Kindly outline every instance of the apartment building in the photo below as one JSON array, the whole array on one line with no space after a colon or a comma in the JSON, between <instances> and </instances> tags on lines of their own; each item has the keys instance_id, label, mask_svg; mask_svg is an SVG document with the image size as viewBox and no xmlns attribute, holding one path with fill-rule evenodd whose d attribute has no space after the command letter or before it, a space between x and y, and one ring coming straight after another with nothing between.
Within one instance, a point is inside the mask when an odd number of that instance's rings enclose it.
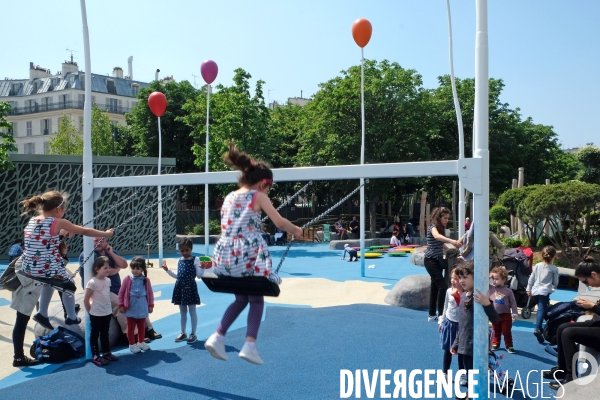
<instances>
[{"instance_id":1,"label":"apartment building","mask_svg":"<svg viewBox=\"0 0 600 400\"><path fill-rule=\"evenodd\" d=\"M70 117L76 127L83 130L83 112L85 97L85 73L79 70L78 65L72 60L63 62L61 71L53 75L49 69L30 63L28 79L8 79L0 80L0 101L9 103L12 108L7 118L12 127L12 133L20 154L45 154L50 140L58 128L61 119L65 116ZM113 68L112 76L92 74L92 100L102 111L106 111L113 124L125 125L125 114L135 106L138 100L136 97L141 87L149 87L148 83L132 80L132 56L129 60L129 76L123 76L123 69L119 67Z\"/></svg>"}]
</instances>

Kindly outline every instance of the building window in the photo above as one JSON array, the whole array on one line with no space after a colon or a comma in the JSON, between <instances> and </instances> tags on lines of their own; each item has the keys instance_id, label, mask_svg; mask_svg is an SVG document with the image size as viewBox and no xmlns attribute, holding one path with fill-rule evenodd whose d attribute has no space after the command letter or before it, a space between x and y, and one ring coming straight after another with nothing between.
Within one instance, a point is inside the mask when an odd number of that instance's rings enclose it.
<instances>
[{"instance_id":1,"label":"building window","mask_svg":"<svg viewBox=\"0 0 600 400\"><path fill-rule=\"evenodd\" d=\"M49 143L50 142L46 141L44 143L44 154L48 154L49 152Z\"/></svg>"},{"instance_id":2,"label":"building window","mask_svg":"<svg viewBox=\"0 0 600 400\"><path fill-rule=\"evenodd\" d=\"M17 122L12 122L11 132L14 138L18 136L17 127Z\"/></svg>"},{"instance_id":3,"label":"building window","mask_svg":"<svg viewBox=\"0 0 600 400\"><path fill-rule=\"evenodd\" d=\"M48 135L52 133L51 128L51 119L45 119L41 120L41 134L44 135Z\"/></svg>"},{"instance_id":4,"label":"building window","mask_svg":"<svg viewBox=\"0 0 600 400\"><path fill-rule=\"evenodd\" d=\"M41 110L44 111L50 110L52 105L52 97L45 97L41 99L42 101L41 106Z\"/></svg>"},{"instance_id":5,"label":"building window","mask_svg":"<svg viewBox=\"0 0 600 400\"><path fill-rule=\"evenodd\" d=\"M24 146L24 154L35 154L35 143L25 143Z\"/></svg>"},{"instance_id":6,"label":"building window","mask_svg":"<svg viewBox=\"0 0 600 400\"><path fill-rule=\"evenodd\" d=\"M107 89L108 93L115 94L116 94L116 91L115 82L111 80L107 80Z\"/></svg>"},{"instance_id":7,"label":"building window","mask_svg":"<svg viewBox=\"0 0 600 400\"><path fill-rule=\"evenodd\" d=\"M108 100L109 106L107 111L111 112L112 113L118 113L118 100L113 98L110 98L106 100Z\"/></svg>"},{"instance_id":8,"label":"building window","mask_svg":"<svg viewBox=\"0 0 600 400\"><path fill-rule=\"evenodd\" d=\"M32 121L27 121L26 124L26 136L32 136Z\"/></svg>"},{"instance_id":9,"label":"building window","mask_svg":"<svg viewBox=\"0 0 600 400\"><path fill-rule=\"evenodd\" d=\"M133 84L132 87L132 93L133 97L136 97L138 95L139 91L139 85L135 84Z\"/></svg>"},{"instance_id":10,"label":"building window","mask_svg":"<svg viewBox=\"0 0 600 400\"><path fill-rule=\"evenodd\" d=\"M60 109L64 109L67 108L68 100L68 95L60 95L59 98L59 107Z\"/></svg>"}]
</instances>

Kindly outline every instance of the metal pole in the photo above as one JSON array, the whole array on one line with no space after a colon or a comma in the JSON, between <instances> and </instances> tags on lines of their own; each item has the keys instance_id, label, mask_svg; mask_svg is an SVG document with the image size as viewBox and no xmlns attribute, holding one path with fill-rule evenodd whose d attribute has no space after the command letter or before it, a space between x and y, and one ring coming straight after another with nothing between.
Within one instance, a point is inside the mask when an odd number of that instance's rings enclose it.
<instances>
[{"instance_id":1,"label":"metal pole","mask_svg":"<svg viewBox=\"0 0 600 400\"><path fill-rule=\"evenodd\" d=\"M158 250L159 254L158 265L161 266L163 258L163 242L162 205L162 186L158 185L158 201L159 199L158 208ZM159 148L158 161L158 174L160 177L161 171L161 161L162 149L161 130L161 126L160 117L158 117Z\"/></svg>"},{"instance_id":2,"label":"metal pole","mask_svg":"<svg viewBox=\"0 0 600 400\"><path fill-rule=\"evenodd\" d=\"M91 117L92 113L91 100L91 62L89 36L87 21L86 5L85 0L80 0L81 13L82 17L85 65L85 89L84 108L83 157L82 197L83 203L83 221L92 221L94 217L93 202L93 164L91 142ZM86 321L86 359L92 359L90 341L91 325L88 312L85 313ZM84 267L84 284L86 284L92 276L92 269L93 259L90 257ZM87 236L83 236L83 250L84 254L89 254L94 247L92 238ZM94 228L93 222L91 222L87 227Z\"/></svg>"},{"instance_id":3,"label":"metal pole","mask_svg":"<svg viewBox=\"0 0 600 400\"><path fill-rule=\"evenodd\" d=\"M451 13L449 0L446 0L447 7L449 38L449 47L450 69L451 83L455 108L457 119L459 138L459 160L464 158L464 134L462 118L462 114L456 88L453 65L453 41L452 36ZM462 237L464 233L465 209L465 189L462 182L459 179L459 192L458 215L458 238ZM456 214L454 211L453 213L454 217Z\"/></svg>"},{"instance_id":4,"label":"metal pole","mask_svg":"<svg viewBox=\"0 0 600 400\"><path fill-rule=\"evenodd\" d=\"M365 255L366 251L365 242L365 203L364 182L364 178L360 178L360 231L361 267L361 277L365 277ZM364 165L365 141L365 121L364 98L364 49L361 47L361 115L362 119L361 146L361 165Z\"/></svg>"},{"instance_id":5,"label":"metal pole","mask_svg":"<svg viewBox=\"0 0 600 400\"><path fill-rule=\"evenodd\" d=\"M474 205L473 220L478 226L474 233L474 242L478 244L474 249L475 275L475 288L484 294L488 293L489 283L489 234L487 226L489 219L489 156L488 145L489 123L488 119L489 113L488 36L487 11L487 0L476 0L476 40L475 73L474 142L474 151L473 158L481 158L481 193L474 193ZM478 371L477 379L478 383L475 390L480 399L487 398L488 386L488 346L489 338L488 327L489 321L481 306L476 305L474 309L474 363L473 368Z\"/></svg>"},{"instance_id":6,"label":"metal pole","mask_svg":"<svg viewBox=\"0 0 600 400\"><path fill-rule=\"evenodd\" d=\"M205 226L205 255L209 256L209 243L210 239L209 232L209 185L205 183L205 212L204 216ZM206 127L206 159L205 172L209 173L209 109L210 103L209 103L211 87L210 84L207 84L207 104Z\"/></svg>"}]
</instances>

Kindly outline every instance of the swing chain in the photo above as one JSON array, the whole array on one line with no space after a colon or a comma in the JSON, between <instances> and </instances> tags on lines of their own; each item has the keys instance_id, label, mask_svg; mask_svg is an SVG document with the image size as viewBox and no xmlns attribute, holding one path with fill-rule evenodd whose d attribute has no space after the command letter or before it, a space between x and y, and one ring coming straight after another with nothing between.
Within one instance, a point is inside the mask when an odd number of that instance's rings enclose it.
<instances>
[{"instance_id":1,"label":"swing chain","mask_svg":"<svg viewBox=\"0 0 600 400\"><path fill-rule=\"evenodd\" d=\"M119 206L127 202L135 197L141 193L142 189L139 189L131 195L127 197L121 201L118 202L114 205L108 209L101 213L97 215L93 218L87 222L86 222L81 226L86 226L92 222L97 218L115 209Z\"/></svg>"},{"instance_id":2,"label":"swing chain","mask_svg":"<svg viewBox=\"0 0 600 400\"><path fill-rule=\"evenodd\" d=\"M308 188L308 186L312 185L313 181L309 181L309 182L285 202L280 205L280 206L275 210L278 211L282 208L287 205L293 200L300 194ZM263 224L269 217L267 214L262 220Z\"/></svg>"},{"instance_id":3,"label":"swing chain","mask_svg":"<svg viewBox=\"0 0 600 400\"><path fill-rule=\"evenodd\" d=\"M367 178L364 183L360 185L349 194L337 203L313 219L302 226L301 229L303 230L318 221L347 200L357 192L359 189L370 182ZM293 235L275 271L275 273L278 273L286 257L295 238Z\"/></svg>"},{"instance_id":4,"label":"swing chain","mask_svg":"<svg viewBox=\"0 0 600 400\"><path fill-rule=\"evenodd\" d=\"M126 220L114 228L113 227L113 232L125 225L138 216L146 211L150 208L155 206L167 199L173 196L177 191L182 188L177 188L168 194L163 198L147 206L139 212ZM80 265L85 265L86 263L96 250L96 249L106 238L102 238L96 245L94 248ZM79 270L78 270L73 274L73 278L76 276Z\"/></svg>"}]
</instances>

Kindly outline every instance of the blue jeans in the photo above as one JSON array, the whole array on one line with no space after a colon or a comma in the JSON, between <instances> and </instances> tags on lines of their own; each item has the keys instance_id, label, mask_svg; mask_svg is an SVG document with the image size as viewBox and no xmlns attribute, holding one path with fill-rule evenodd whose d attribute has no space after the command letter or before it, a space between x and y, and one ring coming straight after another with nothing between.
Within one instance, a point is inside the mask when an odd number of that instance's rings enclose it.
<instances>
[{"instance_id":1,"label":"blue jeans","mask_svg":"<svg viewBox=\"0 0 600 400\"><path fill-rule=\"evenodd\" d=\"M546 311L549 306L549 295L536 295L534 297L538 307L537 312L535 329L542 330L542 325Z\"/></svg>"}]
</instances>

